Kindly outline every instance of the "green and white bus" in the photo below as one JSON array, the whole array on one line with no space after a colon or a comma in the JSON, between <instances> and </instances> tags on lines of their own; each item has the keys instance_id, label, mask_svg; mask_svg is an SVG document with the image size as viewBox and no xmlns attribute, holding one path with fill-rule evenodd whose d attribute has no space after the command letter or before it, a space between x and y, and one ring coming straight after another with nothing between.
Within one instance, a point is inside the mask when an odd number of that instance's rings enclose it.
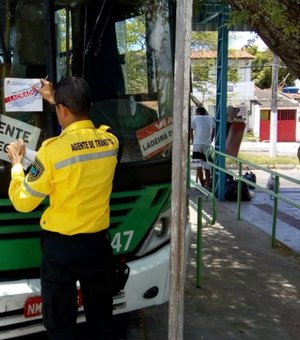
<instances>
[{"instance_id":1,"label":"green and white bus","mask_svg":"<svg viewBox=\"0 0 300 340\"><path fill-rule=\"evenodd\" d=\"M39 271L41 251L39 222L41 214L47 205L47 200L30 214L16 213L7 196L11 168L5 149L8 143L22 137L30 149L37 149L44 139L60 133L53 107L45 103L40 106L30 106L35 101L34 94L23 84L47 77L54 83L68 75L76 75L84 77L91 87L94 104L90 113L91 118L97 126L103 124L111 126L120 140L120 159L116 171L110 204L111 218L110 234L112 247L118 264L119 288L114 297L114 313L119 314L166 302L169 297L169 273L171 217L171 181L173 77L176 1L158 0L0 0L0 157L0 339L7 339L42 331ZM80 298L80 287L78 287L79 322L84 320ZM189 237L188 226L185 237Z\"/></svg>"}]
</instances>

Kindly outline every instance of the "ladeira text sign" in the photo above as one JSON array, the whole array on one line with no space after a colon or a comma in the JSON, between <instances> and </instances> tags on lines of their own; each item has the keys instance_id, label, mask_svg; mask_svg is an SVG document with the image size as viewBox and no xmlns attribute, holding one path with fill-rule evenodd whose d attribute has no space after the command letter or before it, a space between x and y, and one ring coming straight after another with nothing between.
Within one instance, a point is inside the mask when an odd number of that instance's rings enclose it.
<instances>
[{"instance_id":1,"label":"ladeira text sign","mask_svg":"<svg viewBox=\"0 0 300 340\"><path fill-rule=\"evenodd\" d=\"M145 127L137 131L136 132L142 154L145 159L148 159L156 155L161 153L168 148L169 148L172 142L173 132L173 119L170 115Z\"/></svg>"}]
</instances>

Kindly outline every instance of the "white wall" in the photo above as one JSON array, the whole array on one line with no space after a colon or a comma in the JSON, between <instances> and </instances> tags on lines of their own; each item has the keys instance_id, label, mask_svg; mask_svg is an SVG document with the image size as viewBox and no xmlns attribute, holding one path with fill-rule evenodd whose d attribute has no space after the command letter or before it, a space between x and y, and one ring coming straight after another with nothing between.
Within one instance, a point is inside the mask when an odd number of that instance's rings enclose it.
<instances>
[{"instance_id":1,"label":"white wall","mask_svg":"<svg viewBox=\"0 0 300 340\"><path fill-rule=\"evenodd\" d=\"M260 130L260 105L258 104L254 104L252 107L252 112L251 123L253 124L251 128L252 128L254 136L258 138L259 138Z\"/></svg>"},{"instance_id":2,"label":"white wall","mask_svg":"<svg viewBox=\"0 0 300 340\"><path fill-rule=\"evenodd\" d=\"M233 89L233 91L228 91L228 96L233 96L236 98L237 98L242 101L245 100L249 100L253 99L254 93L254 82L250 81L246 82L239 82L234 84L232 83L228 83L229 90Z\"/></svg>"}]
</instances>

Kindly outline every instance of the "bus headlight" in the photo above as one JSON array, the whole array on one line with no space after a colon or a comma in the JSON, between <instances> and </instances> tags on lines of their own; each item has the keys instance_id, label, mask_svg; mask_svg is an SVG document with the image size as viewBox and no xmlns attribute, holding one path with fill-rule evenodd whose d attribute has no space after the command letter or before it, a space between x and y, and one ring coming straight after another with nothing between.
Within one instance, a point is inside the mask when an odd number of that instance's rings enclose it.
<instances>
[{"instance_id":1,"label":"bus headlight","mask_svg":"<svg viewBox=\"0 0 300 340\"><path fill-rule=\"evenodd\" d=\"M162 236L164 233L166 229L166 223L164 219L163 218L158 220L157 220L154 226L154 234L157 236Z\"/></svg>"},{"instance_id":2,"label":"bus headlight","mask_svg":"<svg viewBox=\"0 0 300 340\"><path fill-rule=\"evenodd\" d=\"M136 252L136 256L140 257L150 252L164 244L170 240L170 236L171 214L171 209L167 209L167 210L160 214L142 245L138 251Z\"/></svg>"}]
</instances>

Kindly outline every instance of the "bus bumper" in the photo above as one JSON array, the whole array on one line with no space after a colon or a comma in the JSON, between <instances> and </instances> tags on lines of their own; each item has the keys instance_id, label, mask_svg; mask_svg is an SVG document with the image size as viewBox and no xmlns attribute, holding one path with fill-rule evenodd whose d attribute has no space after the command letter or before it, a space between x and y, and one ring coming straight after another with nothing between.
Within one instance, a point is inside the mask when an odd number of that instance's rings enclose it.
<instances>
[{"instance_id":1,"label":"bus bumper","mask_svg":"<svg viewBox=\"0 0 300 340\"><path fill-rule=\"evenodd\" d=\"M124 289L113 299L114 309L114 314L118 314L125 313L155 305L163 304L169 300L169 285L170 243L163 247L154 253L137 260L127 263L130 269L130 273ZM40 289L40 279L36 279L22 280L0 283L0 340L5 339L11 339L17 337L40 332L45 330L42 324ZM186 259L189 246L190 234L190 225L187 226L186 233ZM84 322L83 306L79 308L78 322ZM29 305L26 304L31 301Z\"/></svg>"},{"instance_id":2,"label":"bus bumper","mask_svg":"<svg viewBox=\"0 0 300 340\"><path fill-rule=\"evenodd\" d=\"M120 298L116 297L114 299L114 314L124 313L155 305L163 304L169 300L170 259L170 244L167 244L159 250L152 254L144 257L138 260L127 263L130 269L130 274L124 289L123 294L121 293ZM186 260L190 241L191 229L189 223L186 229Z\"/></svg>"}]
</instances>

